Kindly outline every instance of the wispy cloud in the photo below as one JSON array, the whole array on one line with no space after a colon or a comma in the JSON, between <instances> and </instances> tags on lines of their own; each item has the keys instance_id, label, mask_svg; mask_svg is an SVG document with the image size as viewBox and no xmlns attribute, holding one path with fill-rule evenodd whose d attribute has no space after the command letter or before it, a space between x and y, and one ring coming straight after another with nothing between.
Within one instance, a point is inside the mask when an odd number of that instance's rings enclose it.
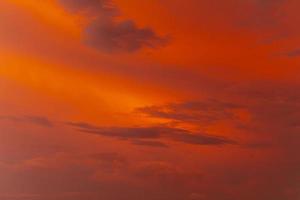
<instances>
[{"instance_id":1,"label":"wispy cloud","mask_svg":"<svg viewBox=\"0 0 300 200\"><path fill-rule=\"evenodd\" d=\"M45 117L41 116L26 115L22 116L17 116L3 115L1 116L0 114L0 120L6 120L14 122L23 123L28 123L35 124L41 126L48 127L53 127L54 125L54 123L52 121Z\"/></svg>"},{"instance_id":2,"label":"wispy cloud","mask_svg":"<svg viewBox=\"0 0 300 200\"><path fill-rule=\"evenodd\" d=\"M166 148L169 146L165 144L165 143L157 141L145 140L134 140L133 139L132 144L141 146L150 147Z\"/></svg>"},{"instance_id":3,"label":"wispy cloud","mask_svg":"<svg viewBox=\"0 0 300 200\"><path fill-rule=\"evenodd\" d=\"M142 139L146 140L161 139L170 139L168 140L184 143L198 145L211 145L216 146L232 144L238 144L235 141L224 137L211 135L202 133L195 133L188 130L178 128L174 128L165 126L160 126L138 127L105 127L95 126L90 124L84 123L69 122L68 125L81 132L86 133L99 135L107 137L111 137L119 139L131 140Z\"/></svg>"},{"instance_id":4,"label":"wispy cloud","mask_svg":"<svg viewBox=\"0 0 300 200\"><path fill-rule=\"evenodd\" d=\"M291 57L299 57L300 55L300 49L296 49L283 53L284 56Z\"/></svg>"},{"instance_id":5,"label":"wispy cloud","mask_svg":"<svg viewBox=\"0 0 300 200\"><path fill-rule=\"evenodd\" d=\"M229 102L224 102L213 99L205 99L201 101L191 101L178 103L174 103L163 105L142 107L136 109L136 112L143 114L149 117L166 119L178 121L200 123L211 123L226 119L232 119L235 117L233 111L242 107L241 105Z\"/></svg>"}]
</instances>

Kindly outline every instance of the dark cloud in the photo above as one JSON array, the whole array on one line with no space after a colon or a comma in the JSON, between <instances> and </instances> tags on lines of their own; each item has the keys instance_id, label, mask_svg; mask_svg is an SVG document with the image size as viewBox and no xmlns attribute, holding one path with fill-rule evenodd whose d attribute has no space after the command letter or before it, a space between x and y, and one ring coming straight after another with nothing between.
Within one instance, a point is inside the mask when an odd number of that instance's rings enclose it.
<instances>
[{"instance_id":1,"label":"dark cloud","mask_svg":"<svg viewBox=\"0 0 300 200\"><path fill-rule=\"evenodd\" d=\"M127 159L122 155L120 153L114 152L104 152L100 153L97 153L89 155L86 156L86 158L93 162L96 167L97 167L98 171L101 170L102 173L116 173L116 172L124 170L128 165L129 164Z\"/></svg>"},{"instance_id":2,"label":"dark cloud","mask_svg":"<svg viewBox=\"0 0 300 200\"><path fill-rule=\"evenodd\" d=\"M164 105L158 106L154 106L142 107L135 110L139 113L145 114L150 117L167 119L179 121L201 123L212 123L220 120L229 119L233 119L234 117L233 110L241 108L241 105L236 104L228 102L224 102L213 99L206 100L190 102L175 103Z\"/></svg>"},{"instance_id":3,"label":"dark cloud","mask_svg":"<svg viewBox=\"0 0 300 200\"><path fill-rule=\"evenodd\" d=\"M54 125L48 118L39 116L24 116L24 120L27 121L29 121L36 124L47 127L53 127Z\"/></svg>"},{"instance_id":4,"label":"dark cloud","mask_svg":"<svg viewBox=\"0 0 300 200\"><path fill-rule=\"evenodd\" d=\"M0 120L7 120L20 123L30 123L35 124L41 126L48 127L53 127L54 125L55 124L48 119L48 118L41 116L34 116L27 115L23 116L0 116Z\"/></svg>"},{"instance_id":5,"label":"dark cloud","mask_svg":"<svg viewBox=\"0 0 300 200\"><path fill-rule=\"evenodd\" d=\"M252 28L256 28L260 29L266 27L275 26L279 24L282 13L280 11L280 7L284 2L286 0L248 0L244 1L239 1L241 2L251 10L251 12L243 16L247 16L243 19L243 24L247 26Z\"/></svg>"},{"instance_id":6,"label":"dark cloud","mask_svg":"<svg viewBox=\"0 0 300 200\"><path fill-rule=\"evenodd\" d=\"M257 82L246 83L234 86L229 90L225 90L224 98L230 98L240 102L244 105L243 110L247 113L248 119L243 121L234 121L234 124L239 132L246 133L253 138L244 146L248 147L256 147L260 148L266 146L272 148L279 148L284 151L294 151L300 143L299 142L300 137L299 133L300 129L300 94L299 90L300 86L299 83L291 82L256 81Z\"/></svg>"},{"instance_id":7,"label":"dark cloud","mask_svg":"<svg viewBox=\"0 0 300 200\"><path fill-rule=\"evenodd\" d=\"M297 49L284 53L285 56L292 57L299 57L300 55L300 49Z\"/></svg>"},{"instance_id":8,"label":"dark cloud","mask_svg":"<svg viewBox=\"0 0 300 200\"><path fill-rule=\"evenodd\" d=\"M152 29L148 28L139 28L131 19L126 21L122 21L117 23L102 23L102 21L94 21L88 28L86 32L87 33L87 37L86 41L89 45L101 50L108 52L132 52L136 51L145 47L148 48L154 48L158 47L163 46L167 43L167 38L163 38L158 36Z\"/></svg>"},{"instance_id":9,"label":"dark cloud","mask_svg":"<svg viewBox=\"0 0 300 200\"><path fill-rule=\"evenodd\" d=\"M152 29L148 28L141 28L136 25L134 21L130 20L119 21L117 22L114 18L119 15L118 9L114 6L112 2L108 0L98 0L100 1L93 0L89 1L81 0L59 0L68 10L81 13L86 14L92 18L91 22L85 31L85 42L89 45L98 49L102 51L110 53L121 52L133 52L139 50L143 48L155 48L160 47L166 45L168 41L168 37L161 37L156 34Z\"/></svg>"},{"instance_id":10,"label":"dark cloud","mask_svg":"<svg viewBox=\"0 0 300 200\"><path fill-rule=\"evenodd\" d=\"M93 14L94 13L100 12L102 14L103 11L111 12L115 9L111 1L109 0L59 0L60 3L67 9L71 11L81 12Z\"/></svg>"},{"instance_id":11,"label":"dark cloud","mask_svg":"<svg viewBox=\"0 0 300 200\"><path fill-rule=\"evenodd\" d=\"M199 133L195 133L184 129L175 128L163 126L143 127L100 127L91 125L84 123L75 123L71 122L67 124L82 132L87 133L99 135L107 137L112 137L120 139L130 140L143 139L160 139L165 138L170 140L189 144L200 145L217 145L236 144L236 142L232 140L222 137Z\"/></svg>"},{"instance_id":12,"label":"dark cloud","mask_svg":"<svg viewBox=\"0 0 300 200\"><path fill-rule=\"evenodd\" d=\"M156 179L161 181L164 179L173 179L177 176L179 172L176 168L176 166L173 166L165 162L146 162L148 163L143 163L139 166L138 167L135 173L135 175L139 177L144 179L147 178Z\"/></svg>"},{"instance_id":13,"label":"dark cloud","mask_svg":"<svg viewBox=\"0 0 300 200\"><path fill-rule=\"evenodd\" d=\"M128 165L128 161L124 156L119 153L115 152L103 152L101 153L97 153L86 156L89 159L96 161L98 167L99 167L103 170L110 172L124 168Z\"/></svg>"},{"instance_id":14,"label":"dark cloud","mask_svg":"<svg viewBox=\"0 0 300 200\"><path fill-rule=\"evenodd\" d=\"M175 134L170 137L173 139L173 140L185 143L199 145L219 145L232 144L236 144L236 142L223 137L206 135L197 135L186 133L184 132L180 134Z\"/></svg>"},{"instance_id":15,"label":"dark cloud","mask_svg":"<svg viewBox=\"0 0 300 200\"><path fill-rule=\"evenodd\" d=\"M133 140L132 143L136 145L153 147L163 148L167 148L169 146L163 143L158 141L146 140Z\"/></svg>"},{"instance_id":16,"label":"dark cloud","mask_svg":"<svg viewBox=\"0 0 300 200\"><path fill-rule=\"evenodd\" d=\"M98 160L109 162L114 162L116 161L121 162L125 162L125 160L119 153L113 152L105 152L101 153L98 153L89 155L89 157L93 159Z\"/></svg>"},{"instance_id":17,"label":"dark cloud","mask_svg":"<svg viewBox=\"0 0 300 200\"><path fill-rule=\"evenodd\" d=\"M180 171L170 163L161 161L153 161L123 162L124 158L119 154L115 152L104 152L91 155L87 154L79 154L72 152L59 154L35 158L19 163L23 170L11 171L7 168L3 169L0 164L1 174L0 187L0 198L7 200L25 199L30 200L83 200L81 199L98 200L104 198L108 200L129 200L142 198L149 200L155 199L159 200L172 199L178 200L183 199L182 194L184 190L176 184L185 185L193 177L193 173ZM173 193L175 186L179 192L175 195ZM14 188L9 190L6 188ZM186 179L186 174L189 175Z\"/></svg>"},{"instance_id":18,"label":"dark cloud","mask_svg":"<svg viewBox=\"0 0 300 200\"><path fill-rule=\"evenodd\" d=\"M92 125L91 125L84 123L76 123L70 122L72 123L67 123L82 132L100 135L108 137L113 137L121 139L157 139L161 137L161 134L163 130L159 127L151 127L147 128L139 127L99 127Z\"/></svg>"},{"instance_id":19,"label":"dark cloud","mask_svg":"<svg viewBox=\"0 0 300 200\"><path fill-rule=\"evenodd\" d=\"M208 126L223 122L230 123L230 127L234 127L233 131L245 135L249 138L240 145L245 148L266 149L280 146L282 148L289 149L299 144L300 118L300 101L299 84L293 83L286 83L282 82L276 83L269 81L261 81L234 85L226 88L218 94L217 98L200 100L191 102L173 103L162 105L149 106L136 109L136 112L152 118L166 119L177 124L184 124L188 123L194 126ZM193 134L189 136L185 135L183 140L188 140L191 136L191 141L196 141ZM203 138L199 140L203 143ZM178 133L175 137L179 137Z\"/></svg>"}]
</instances>

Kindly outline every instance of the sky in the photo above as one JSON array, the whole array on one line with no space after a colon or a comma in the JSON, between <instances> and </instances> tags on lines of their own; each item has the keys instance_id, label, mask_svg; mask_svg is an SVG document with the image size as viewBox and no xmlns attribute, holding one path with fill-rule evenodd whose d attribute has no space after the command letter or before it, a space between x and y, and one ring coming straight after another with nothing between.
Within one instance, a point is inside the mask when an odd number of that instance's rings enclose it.
<instances>
[{"instance_id":1,"label":"sky","mask_svg":"<svg viewBox=\"0 0 300 200\"><path fill-rule=\"evenodd\" d=\"M0 0L0 199L7 200L238 200L295 200L300 199L300 136L300 27L300 0L84 0Z\"/></svg>"}]
</instances>

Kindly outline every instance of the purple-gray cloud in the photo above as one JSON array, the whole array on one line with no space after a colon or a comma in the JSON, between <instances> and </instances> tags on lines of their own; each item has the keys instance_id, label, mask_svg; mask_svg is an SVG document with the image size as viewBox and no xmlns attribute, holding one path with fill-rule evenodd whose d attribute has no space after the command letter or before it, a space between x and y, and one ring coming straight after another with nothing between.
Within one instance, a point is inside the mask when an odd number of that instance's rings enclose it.
<instances>
[{"instance_id":1,"label":"purple-gray cloud","mask_svg":"<svg viewBox=\"0 0 300 200\"><path fill-rule=\"evenodd\" d=\"M205 134L203 133L195 133L184 129L168 127L164 126L136 127L104 127L96 126L85 123L70 122L66 123L79 131L85 133L93 134L120 139L131 140L141 139L148 140L159 139L163 139L163 138L178 142L197 145L210 145L217 146L231 144L238 144L235 141L224 137Z\"/></svg>"},{"instance_id":2,"label":"purple-gray cloud","mask_svg":"<svg viewBox=\"0 0 300 200\"><path fill-rule=\"evenodd\" d=\"M199 101L192 101L177 103L172 103L164 105L142 107L136 109L137 114L138 113L144 114L149 117L167 119L177 121L197 123L203 123L208 124L216 122L222 120L226 119L226 120L235 118L233 110L237 109L242 108L242 105L230 102L225 102L214 99L207 99Z\"/></svg>"},{"instance_id":3,"label":"purple-gray cloud","mask_svg":"<svg viewBox=\"0 0 300 200\"><path fill-rule=\"evenodd\" d=\"M133 139L132 144L141 146L150 147L166 148L169 146L163 143L163 142L148 140L134 140Z\"/></svg>"},{"instance_id":4,"label":"purple-gray cloud","mask_svg":"<svg viewBox=\"0 0 300 200\"><path fill-rule=\"evenodd\" d=\"M167 44L169 38L165 37L162 37L157 34L150 28L142 28L135 24L135 22L131 20L126 20L118 22L114 18L119 15L119 11L110 0L91 0L87 1L83 0L60 0L63 6L65 6L68 11L75 12L85 14L92 17L91 22L85 31L85 40L86 44L100 50L108 53L129 52L134 52L139 50L143 48L154 48L161 47Z\"/></svg>"},{"instance_id":5,"label":"purple-gray cloud","mask_svg":"<svg viewBox=\"0 0 300 200\"><path fill-rule=\"evenodd\" d=\"M25 115L23 116L0 116L0 120L7 120L15 122L30 123L35 124L41 126L48 127L53 127L54 125L53 121L52 123L48 118L41 116Z\"/></svg>"}]
</instances>

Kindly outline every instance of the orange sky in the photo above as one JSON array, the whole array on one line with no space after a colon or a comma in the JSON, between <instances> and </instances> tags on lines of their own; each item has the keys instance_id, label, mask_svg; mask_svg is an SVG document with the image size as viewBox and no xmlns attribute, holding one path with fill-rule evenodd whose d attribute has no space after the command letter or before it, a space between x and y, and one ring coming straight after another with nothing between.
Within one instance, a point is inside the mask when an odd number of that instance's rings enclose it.
<instances>
[{"instance_id":1,"label":"orange sky","mask_svg":"<svg viewBox=\"0 0 300 200\"><path fill-rule=\"evenodd\" d=\"M293 0L120 0L0 0L0 200L187 200L300 200L300 160L296 155L299 150L300 112L300 29L299 0Z\"/></svg>"}]
</instances>

